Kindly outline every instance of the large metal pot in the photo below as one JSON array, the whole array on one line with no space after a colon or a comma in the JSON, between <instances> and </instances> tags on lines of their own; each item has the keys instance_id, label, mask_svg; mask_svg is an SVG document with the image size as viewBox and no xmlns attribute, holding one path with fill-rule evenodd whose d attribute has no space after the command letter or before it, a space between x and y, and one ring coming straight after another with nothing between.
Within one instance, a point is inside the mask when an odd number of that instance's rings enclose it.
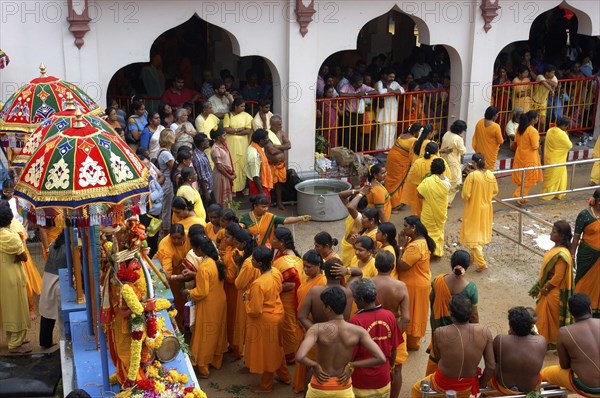
<instances>
[{"instance_id":1,"label":"large metal pot","mask_svg":"<svg viewBox=\"0 0 600 398\"><path fill-rule=\"evenodd\" d=\"M345 218L348 214L347 209L338 197L338 193L352 188L349 182L332 179L313 179L298 183L295 187L297 194L297 212L302 215L307 214L311 216L313 221L333 221Z\"/></svg>"}]
</instances>

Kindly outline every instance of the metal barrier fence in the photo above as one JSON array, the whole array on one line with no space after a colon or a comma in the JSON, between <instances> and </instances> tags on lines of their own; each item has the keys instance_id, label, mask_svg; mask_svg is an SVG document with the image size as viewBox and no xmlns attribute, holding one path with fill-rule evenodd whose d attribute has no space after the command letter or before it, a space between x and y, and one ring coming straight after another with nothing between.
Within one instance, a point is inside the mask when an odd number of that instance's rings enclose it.
<instances>
[{"instance_id":1,"label":"metal barrier fence","mask_svg":"<svg viewBox=\"0 0 600 398\"><path fill-rule=\"evenodd\" d=\"M114 100L119 104L119 108L125 111L128 115L133 112L131 108L132 100L142 99L148 112L157 111L162 102L161 101L161 97L141 96L109 96L109 100ZM258 101L250 100L245 100L246 107L245 111L253 117L255 116L259 109ZM194 119L202 111L201 104L208 100L204 98L202 98L193 103L192 115ZM173 113L175 113L175 109L173 109Z\"/></svg>"},{"instance_id":2,"label":"metal barrier fence","mask_svg":"<svg viewBox=\"0 0 600 398\"><path fill-rule=\"evenodd\" d=\"M511 120L513 108L520 107L526 112L533 109L538 112L539 119L536 128L542 133L555 124L559 117L568 117L571 122L567 129L569 131L593 131L597 109L599 85L595 78L584 78L582 79L560 79L553 93L548 91L542 84L535 82L493 85L491 93L491 104L500 110L497 121L500 125L504 136L506 124Z\"/></svg>"},{"instance_id":3,"label":"metal barrier fence","mask_svg":"<svg viewBox=\"0 0 600 398\"><path fill-rule=\"evenodd\" d=\"M435 140L440 142L442 134L448 129L448 106L449 90L430 90L397 94L382 94L357 97L344 97L316 99L317 133L325 138L331 148L338 146L343 146L359 153L369 153L387 151L393 146L399 132L406 131L412 123L432 124L436 135Z\"/></svg>"},{"instance_id":4,"label":"metal barrier fence","mask_svg":"<svg viewBox=\"0 0 600 398\"><path fill-rule=\"evenodd\" d=\"M558 194L565 194L598 189L600 185L588 185L584 187L574 188L575 166L585 164L592 164L596 162L600 162L600 158L580 160L555 164L515 169L511 170L502 170L494 171L494 174L505 174L508 172L516 172L521 173L521 192L522 194L525 180L525 174L529 171L547 169L557 167L571 167L569 187L565 190L517 197L502 199L497 199L492 202L497 203L517 212L518 216L518 235L516 240L513 235L509 235L493 227L494 232L508 239L543 257L545 253L523 243L523 216L530 218L542 224L551 228L553 224L523 209L516 206L509 202L526 199L557 195Z\"/></svg>"}]
</instances>

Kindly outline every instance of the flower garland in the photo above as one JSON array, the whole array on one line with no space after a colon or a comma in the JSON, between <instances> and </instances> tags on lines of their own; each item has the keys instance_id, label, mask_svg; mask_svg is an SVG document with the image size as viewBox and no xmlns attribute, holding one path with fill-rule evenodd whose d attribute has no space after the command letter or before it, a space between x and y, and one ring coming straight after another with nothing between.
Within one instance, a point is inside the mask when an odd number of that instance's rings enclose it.
<instances>
[{"instance_id":1,"label":"flower garland","mask_svg":"<svg viewBox=\"0 0 600 398\"><path fill-rule=\"evenodd\" d=\"M171 302L169 300L161 298L157 298L159 299L156 299L156 311L158 312L167 309L171 308L172 306Z\"/></svg>"},{"instance_id":2,"label":"flower garland","mask_svg":"<svg viewBox=\"0 0 600 398\"><path fill-rule=\"evenodd\" d=\"M131 286L126 284L121 287L121 295L123 299L132 313L138 316L142 315L144 309Z\"/></svg>"},{"instance_id":3,"label":"flower garland","mask_svg":"<svg viewBox=\"0 0 600 398\"><path fill-rule=\"evenodd\" d=\"M145 343L148 348L154 349L158 349L162 344L164 338L164 334L162 331L165 326L165 321L163 317L159 317L156 321L156 334L154 338L151 338L148 333Z\"/></svg>"},{"instance_id":4,"label":"flower garland","mask_svg":"<svg viewBox=\"0 0 600 398\"><path fill-rule=\"evenodd\" d=\"M207 398L206 393L200 389L195 387L184 387L189 381L187 374L181 374L175 369L166 369L158 360L145 368L148 379L138 381L131 389L121 392L116 396L120 398Z\"/></svg>"},{"instance_id":5,"label":"flower garland","mask_svg":"<svg viewBox=\"0 0 600 398\"><path fill-rule=\"evenodd\" d=\"M142 340L144 333L145 318L143 315L144 308L137 297L133 289L129 284L124 284L121 289L121 296L132 313L130 320L131 333L130 354L130 359L127 377L124 387L131 387L134 385L138 375L141 360Z\"/></svg>"}]
</instances>

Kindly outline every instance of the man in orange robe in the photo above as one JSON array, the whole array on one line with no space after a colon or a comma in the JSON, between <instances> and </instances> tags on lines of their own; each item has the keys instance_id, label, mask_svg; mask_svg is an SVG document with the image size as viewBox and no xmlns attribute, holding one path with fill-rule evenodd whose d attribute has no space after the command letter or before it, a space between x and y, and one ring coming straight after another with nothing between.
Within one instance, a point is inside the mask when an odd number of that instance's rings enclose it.
<instances>
[{"instance_id":1,"label":"man in orange robe","mask_svg":"<svg viewBox=\"0 0 600 398\"><path fill-rule=\"evenodd\" d=\"M500 126L495 120L497 119L499 111L497 107L490 106L486 110L483 118L477 123L472 140L472 146L476 153L480 153L484 155L485 163L485 168L493 171L500 147L504 142Z\"/></svg>"}]
</instances>

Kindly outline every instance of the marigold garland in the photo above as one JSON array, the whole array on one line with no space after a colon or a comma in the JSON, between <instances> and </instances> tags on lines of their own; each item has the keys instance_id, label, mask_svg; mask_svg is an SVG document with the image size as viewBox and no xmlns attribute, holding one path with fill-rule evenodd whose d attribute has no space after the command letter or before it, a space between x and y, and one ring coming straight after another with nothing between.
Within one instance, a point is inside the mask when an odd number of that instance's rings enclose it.
<instances>
[{"instance_id":1,"label":"marigold garland","mask_svg":"<svg viewBox=\"0 0 600 398\"><path fill-rule=\"evenodd\" d=\"M128 373L128 380L136 381L137 377L140 366L141 357L142 341L133 339L132 338L130 348L131 352L129 368Z\"/></svg>"},{"instance_id":2,"label":"marigold garland","mask_svg":"<svg viewBox=\"0 0 600 398\"><path fill-rule=\"evenodd\" d=\"M172 305L170 301L166 299L160 298L158 299L156 299L156 312L160 312L159 311L171 308Z\"/></svg>"},{"instance_id":3,"label":"marigold garland","mask_svg":"<svg viewBox=\"0 0 600 398\"><path fill-rule=\"evenodd\" d=\"M142 315L144 309L142 305L136 295L131 286L126 284L121 287L121 296L127 305L127 306L132 312L134 314L139 316Z\"/></svg>"}]
</instances>

